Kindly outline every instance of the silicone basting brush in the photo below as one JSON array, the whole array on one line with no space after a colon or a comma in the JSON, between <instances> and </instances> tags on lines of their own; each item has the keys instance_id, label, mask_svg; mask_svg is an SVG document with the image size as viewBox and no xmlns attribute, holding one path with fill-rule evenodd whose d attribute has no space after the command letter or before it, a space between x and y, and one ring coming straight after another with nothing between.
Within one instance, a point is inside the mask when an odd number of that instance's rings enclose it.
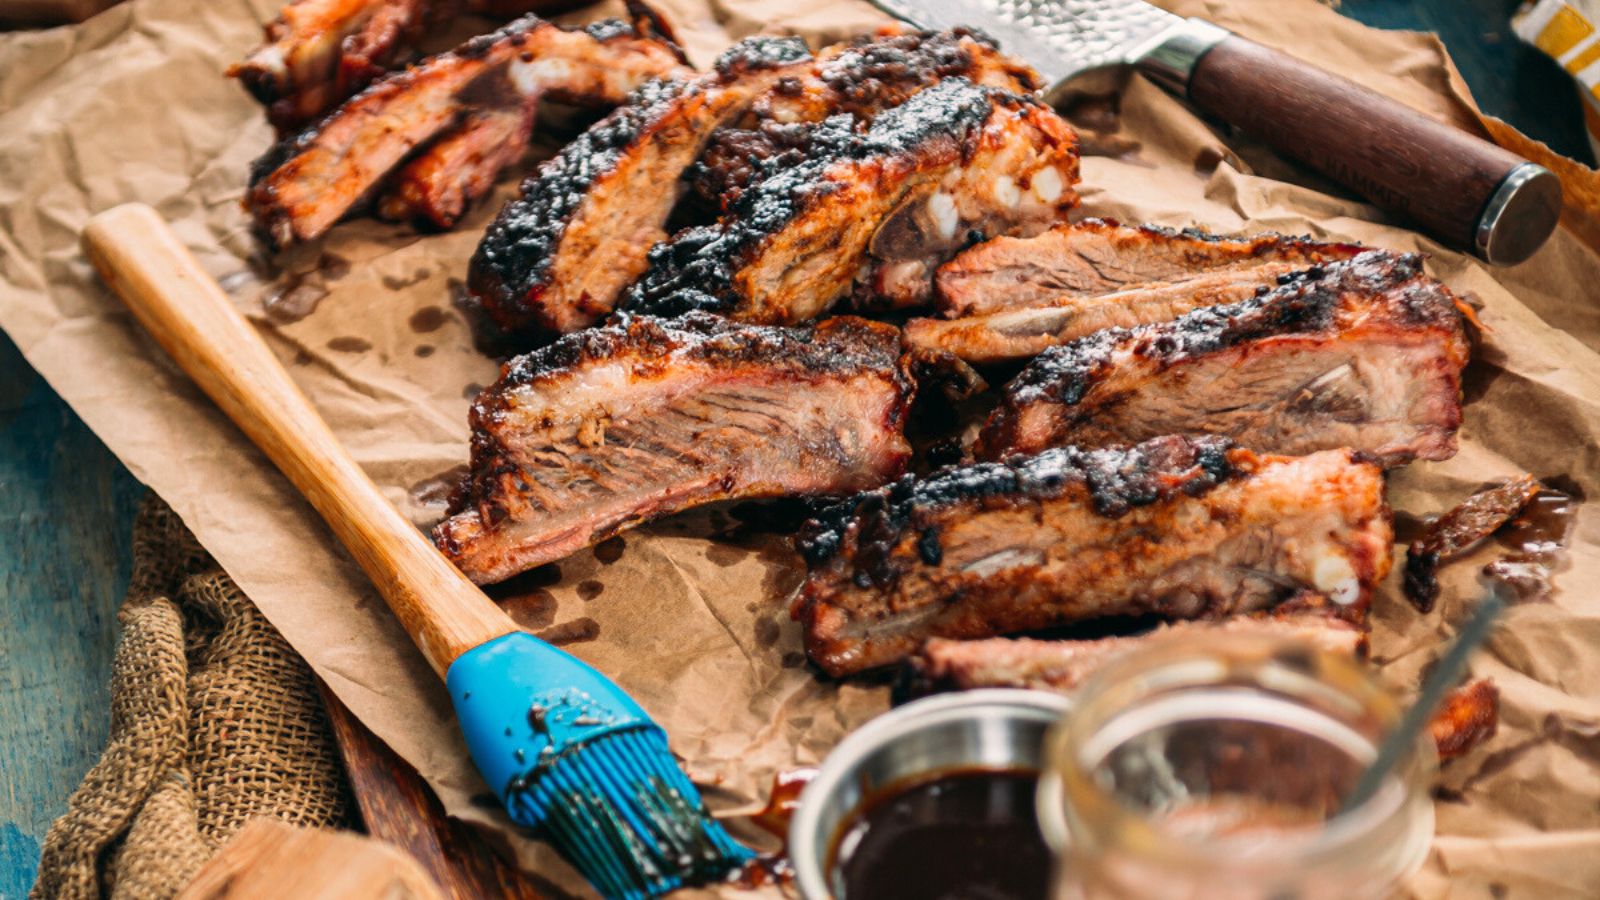
<instances>
[{"instance_id":1,"label":"silicone basting brush","mask_svg":"<svg viewBox=\"0 0 1600 900\"><path fill-rule=\"evenodd\" d=\"M582 661L522 631L390 504L338 441L244 317L151 208L130 204L98 214L85 229L85 248L95 267L157 341L307 498L376 586L432 667L444 677L474 761L515 822L532 828L560 850L607 898L642 898L719 877L752 857L709 814L696 790L669 752L664 732L620 688Z\"/></svg>"}]
</instances>

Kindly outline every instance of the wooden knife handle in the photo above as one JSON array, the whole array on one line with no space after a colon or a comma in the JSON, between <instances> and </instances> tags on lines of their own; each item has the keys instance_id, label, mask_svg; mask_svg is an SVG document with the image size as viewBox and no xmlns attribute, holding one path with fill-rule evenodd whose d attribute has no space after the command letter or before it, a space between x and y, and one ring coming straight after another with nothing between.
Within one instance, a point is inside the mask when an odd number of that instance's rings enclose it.
<instances>
[{"instance_id":1,"label":"wooden knife handle","mask_svg":"<svg viewBox=\"0 0 1600 900\"><path fill-rule=\"evenodd\" d=\"M516 624L450 563L382 494L336 438L255 330L152 208L131 203L97 214L84 230L84 247L93 266L138 320L175 361L308 499L375 585L440 676L460 653L516 629Z\"/></svg>"},{"instance_id":2,"label":"wooden knife handle","mask_svg":"<svg viewBox=\"0 0 1600 900\"><path fill-rule=\"evenodd\" d=\"M1506 150L1303 61L1230 34L1197 59L1187 85L1189 98L1200 108L1360 192L1374 202L1409 216L1440 238L1496 264L1516 264L1531 255L1553 231L1560 214L1560 184L1553 174Z\"/></svg>"}]
</instances>

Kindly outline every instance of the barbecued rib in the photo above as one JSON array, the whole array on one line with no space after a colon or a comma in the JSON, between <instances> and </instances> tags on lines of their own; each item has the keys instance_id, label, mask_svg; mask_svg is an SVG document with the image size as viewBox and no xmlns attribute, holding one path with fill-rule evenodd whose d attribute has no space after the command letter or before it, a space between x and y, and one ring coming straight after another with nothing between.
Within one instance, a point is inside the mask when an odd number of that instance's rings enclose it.
<instances>
[{"instance_id":1,"label":"barbecued rib","mask_svg":"<svg viewBox=\"0 0 1600 900\"><path fill-rule=\"evenodd\" d=\"M718 126L743 113L758 96L782 78L802 70L812 58L801 40L790 38L755 38L737 44L718 60L712 72L690 81L653 82L642 87L627 104L586 131L523 183L522 196L507 203L486 233L471 262L468 287L498 324L509 329L566 333L587 327L611 311L621 290L644 270L648 248L666 237L664 226L678 196L677 183Z\"/></svg>"},{"instance_id":2,"label":"barbecued rib","mask_svg":"<svg viewBox=\"0 0 1600 900\"><path fill-rule=\"evenodd\" d=\"M1269 614L1220 620L1170 623L1142 635L1091 640L1045 640L997 638L968 641L930 639L908 662L905 686L914 694L992 687L1011 687L1070 693L1109 663L1156 643L1175 642L1209 634L1240 635L1303 641L1329 653L1366 656L1367 634L1357 625L1317 610L1297 610L1285 613L1276 610ZM1428 725L1441 761L1462 755L1494 735L1498 720L1498 691L1489 679L1478 679L1452 691Z\"/></svg>"},{"instance_id":3,"label":"barbecued rib","mask_svg":"<svg viewBox=\"0 0 1600 900\"><path fill-rule=\"evenodd\" d=\"M1014 309L954 319L916 318L905 323L905 340L919 350L950 354L969 363L989 364L1028 359L1052 347L1110 328L1128 328L1171 321L1195 309L1243 301L1275 286L1301 268L1292 262L1270 262L1246 268L1204 272L1182 280L1135 285L1108 293L1063 299L1057 305Z\"/></svg>"},{"instance_id":4,"label":"barbecued rib","mask_svg":"<svg viewBox=\"0 0 1600 900\"><path fill-rule=\"evenodd\" d=\"M572 32L529 15L500 30L384 78L348 101L322 122L277 145L255 164L246 201L261 231L277 246L314 239L369 195L392 170L430 142L449 132L474 110L518 107L543 94L569 102L585 98L596 104L617 103L642 82L652 77L684 73L673 47L655 39L640 37L630 26L612 19Z\"/></svg>"},{"instance_id":5,"label":"barbecued rib","mask_svg":"<svg viewBox=\"0 0 1600 900\"><path fill-rule=\"evenodd\" d=\"M1454 455L1461 416L1460 375L1470 352L1456 298L1447 288L1424 275L1418 255L1368 251L1350 260L1305 270L1278 288L1240 303L1195 310L1168 323L1106 331L1043 352L1006 386L1003 399L982 430L976 453L988 459L1060 445L1088 447L1121 444L1172 433L1219 433L1262 452L1303 453L1335 447L1352 447L1394 466L1417 458L1442 460Z\"/></svg>"},{"instance_id":6,"label":"barbecued rib","mask_svg":"<svg viewBox=\"0 0 1600 900\"><path fill-rule=\"evenodd\" d=\"M472 472L464 509L434 530L436 543L470 578L489 583L564 556L627 528L701 503L745 497L847 493L882 483L903 471L910 452L901 431L914 386L900 358L898 334L894 327L843 316L799 330L742 325L704 314L667 322L638 316L625 324L586 330L508 363L499 382L481 394L472 409Z\"/></svg>"},{"instance_id":7,"label":"barbecued rib","mask_svg":"<svg viewBox=\"0 0 1600 900\"><path fill-rule=\"evenodd\" d=\"M449 132L437 139L425 152L408 162L390 182L377 206L378 217L391 221L412 221L418 225L442 229L452 228L472 202L490 191L499 172L522 156L531 137L538 98L529 98L520 106L472 111Z\"/></svg>"},{"instance_id":8,"label":"barbecued rib","mask_svg":"<svg viewBox=\"0 0 1600 900\"><path fill-rule=\"evenodd\" d=\"M973 640L928 639L908 662L909 681L916 694L990 687L1010 687L1071 692L1106 664L1158 641L1178 641L1211 635L1237 635L1302 640L1329 652L1365 656L1368 638L1362 626L1316 608L1214 620L1183 621L1164 624L1144 634L1087 640L1052 640L997 638Z\"/></svg>"},{"instance_id":9,"label":"barbecued rib","mask_svg":"<svg viewBox=\"0 0 1600 900\"><path fill-rule=\"evenodd\" d=\"M283 132L298 128L320 116L406 59L426 32L441 27L462 10L510 16L558 11L578 4L564 0L496 0L492 4L426 0L291 0L265 28L264 43L228 69L268 110L269 119Z\"/></svg>"},{"instance_id":10,"label":"barbecued rib","mask_svg":"<svg viewBox=\"0 0 1600 900\"><path fill-rule=\"evenodd\" d=\"M1079 298L1092 297L1132 288L1195 278L1217 270L1240 272L1263 265L1292 264L1294 268L1352 257L1363 249L1359 245L1318 241L1269 233L1248 237L1225 237L1193 229L1178 230L1152 225L1124 226L1110 220L1089 219L1073 224L1064 224L1030 238L999 237L971 248L942 266L937 275L937 308L945 318L967 317L1025 308L1064 305Z\"/></svg>"},{"instance_id":11,"label":"barbecued rib","mask_svg":"<svg viewBox=\"0 0 1600 900\"><path fill-rule=\"evenodd\" d=\"M1044 628L1111 615L1157 614L1167 618L1214 618L1264 609L1308 589L1325 593L1341 606L1364 609L1373 586L1387 573L1392 534L1381 469L1347 450L1327 451L1304 457L1259 456L1216 437L1169 436L1133 447L1091 451L1063 448L1007 461L947 469L926 478L909 477L836 506L808 525L799 543L810 570L793 614L804 623L807 653L827 673L843 675L895 662L932 637L977 638Z\"/></svg>"},{"instance_id":12,"label":"barbecued rib","mask_svg":"<svg viewBox=\"0 0 1600 900\"><path fill-rule=\"evenodd\" d=\"M724 213L765 168L761 163L788 151L802 151L793 161L804 160L802 138L809 130L808 125L842 113L854 117L857 130L864 129L879 112L900 105L913 94L949 77L962 76L975 83L1019 93L1030 93L1040 85L1034 70L1000 52L990 38L963 28L940 31L913 31L900 26L887 26L875 32L823 49L809 69L794 77L784 79L756 101L738 126L720 128L687 177L703 208Z\"/></svg>"},{"instance_id":13,"label":"barbecued rib","mask_svg":"<svg viewBox=\"0 0 1600 900\"><path fill-rule=\"evenodd\" d=\"M826 311L859 281L866 294L903 306L926 299L935 265L980 233L1032 233L1059 219L1076 201L1077 158L1075 134L1055 113L1034 100L951 77L878 116L864 135L853 134L843 116L819 125L806 162L761 179L740 196L727 217L717 225L687 230L650 252L650 268L624 298L623 310L667 315L705 308L750 321L777 323L805 321Z\"/></svg>"}]
</instances>

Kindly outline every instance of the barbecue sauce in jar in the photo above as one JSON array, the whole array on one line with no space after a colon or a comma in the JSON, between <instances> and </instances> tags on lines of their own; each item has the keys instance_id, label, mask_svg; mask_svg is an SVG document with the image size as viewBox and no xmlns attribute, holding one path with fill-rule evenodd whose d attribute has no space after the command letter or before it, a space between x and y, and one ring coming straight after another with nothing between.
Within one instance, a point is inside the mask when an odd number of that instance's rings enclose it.
<instances>
[{"instance_id":1,"label":"barbecue sauce in jar","mask_svg":"<svg viewBox=\"0 0 1600 900\"><path fill-rule=\"evenodd\" d=\"M1042 900L1048 896L1052 859L1037 823L1034 799L1038 772L1021 770L963 769L892 787L868 801L840 826L831 851L829 865L840 900Z\"/></svg>"}]
</instances>

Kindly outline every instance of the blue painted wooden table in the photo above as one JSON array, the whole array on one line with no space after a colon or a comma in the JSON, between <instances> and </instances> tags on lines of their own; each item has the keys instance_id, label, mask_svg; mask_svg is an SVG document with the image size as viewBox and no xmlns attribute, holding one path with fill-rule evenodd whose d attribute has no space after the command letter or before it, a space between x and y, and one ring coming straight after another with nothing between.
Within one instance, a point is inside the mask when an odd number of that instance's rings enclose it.
<instances>
[{"instance_id":1,"label":"blue painted wooden table","mask_svg":"<svg viewBox=\"0 0 1600 900\"><path fill-rule=\"evenodd\" d=\"M108 672L116 633L115 612L129 576L131 523L142 488L26 363L9 340L0 334L0 640L0 900L24 897L35 873L39 845L51 821L64 810L68 795L96 758L108 735ZM1517 42L1506 24L1515 0L1343 0L1342 11L1371 25L1438 31L1483 107L1573 158L1593 163L1582 129L1576 90L1555 65Z\"/></svg>"}]
</instances>

